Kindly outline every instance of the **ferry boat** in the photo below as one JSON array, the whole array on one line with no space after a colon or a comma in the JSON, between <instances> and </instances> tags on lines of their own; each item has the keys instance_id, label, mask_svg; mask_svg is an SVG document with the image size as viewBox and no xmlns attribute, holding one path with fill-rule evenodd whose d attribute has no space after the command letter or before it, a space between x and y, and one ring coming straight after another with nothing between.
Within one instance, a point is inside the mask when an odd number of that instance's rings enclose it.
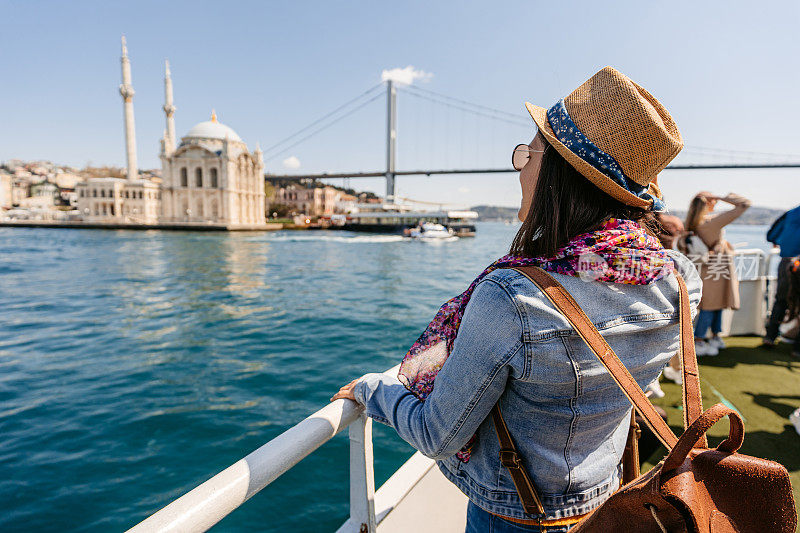
<instances>
[{"instance_id":1,"label":"ferry boat","mask_svg":"<svg viewBox=\"0 0 800 533\"><path fill-rule=\"evenodd\" d=\"M350 453L349 485L350 517L338 528L337 533L392 533L413 530L417 533L459 533L465 531L467 498L440 473L433 460L416 452L377 490L374 482L371 420L365 417L360 406L350 400L338 400L326 406L130 529L133 533L175 531L206 531L340 432L347 429L349 433ZM760 347L760 336L764 334L764 319L774 297L775 277L771 274L777 253L768 254L759 249L737 250L737 264L745 264L740 281L741 310L724 312L723 327L728 346L718 357L700 359L702 387L706 405L721 402L739 411L746 421L747 431L742 452L779 461L789 467L795 492L795 501L799 501L800 475L796 453L798 435L787 419L792 407L780 403L780 398L795 398L800 381L796 374L800 366L780 350L769 351ZM653 401L667 410L670 425L678 432L682 426L680 387L670 382L662 382L666 397ZM643 473L663 458L663 451L657 451L650 457L641 457ZM709 433L710 439L727 437L727 429L714 427ZM399 365L386 371L389 375L397 375ZM748 364L744 373L736 366ZM784 432L776 435L776 426Z\"/></svg>"},{"instance_id":2,"label":"ferry boat","mask_svg":"<svg viewBox=\"0 0 800 533\"><path fill-rule=\"evenodd\" d=\"M407 205L395 203L363 203L355 205L351 212L345 215L343 223L338 224L339 228L352 231L379 233L405 234L406 231L425 223L439 224L452 231L458 237L474 236L476 231L475 223L479 215L476 211L460 210L419 211Z\"/></svg>"}]
</instances>

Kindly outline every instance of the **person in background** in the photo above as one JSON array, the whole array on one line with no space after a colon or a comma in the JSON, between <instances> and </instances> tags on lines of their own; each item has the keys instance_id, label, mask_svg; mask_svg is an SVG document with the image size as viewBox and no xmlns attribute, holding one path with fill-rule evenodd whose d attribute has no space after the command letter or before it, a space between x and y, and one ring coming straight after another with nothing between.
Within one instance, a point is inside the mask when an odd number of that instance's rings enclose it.
<instances>
[{"instance_id":1,"label":"person in background","mask_svg":"<svg viewBox=\"0 0 800 533\"><path fill-rule=\"evenodd\" d=\"M789 258L786 264L786 302L789 313L790 320L796 318L800 315L800 256ZM800 407L790 414L789 419L798 434L800 434ZM794 358L800 359L800 344L796 340L791 353Z\"/></svg>"},{"instance_id":2,"label":"person in background","mask_svg":"<svg viewBox=\"0 0 800 533\"><path fill-rule=\"evenodd\" d=\"M734 265L734 248L724 237L724 228L742 215L750 206L750 201L744 197L731 193L724 197L719 197L705 191L697 194L690 203L685 226L687 231L696 235L709 250L707 258L690 257L696 264L703 282L703 293L695 329L696 355L717 355L719 349L726 347L719 335L722 328L722 309L739 309L738 280ZM732 205L734 209L714 214L714 209L719 200ZM713 336L707 341L705 337L710 327Z\"/></svg>"},{"instance_id":3,"label":"person in background","mask_svg":"<svg viewBox=\"0 0 800 533\"><path fill-rule=\"evenodd\" d=\"M677 249L677 241L685 232L684 222L677 216L661 213L657 213L656 216L661 227L661 230L657 236L665 248L672 249Z\"/></svg>"},{"instance_id":4,"label":"person in background","mask_svg":"<svg viewBox=\"0 0 800 533\"><path fill-rule=\"evenodd\" d=\"M779 333L779 327L785 318L787 310L787 298L789 274L789 265L795 256L800 256L800 205L780 216L772 225L767 233L767 240L776 246L780 247L781 260L778 267L778 274L775 300L772 309L766 328L766 333L763 342L766 347L774 346Z\"/></svg>"}]
</instances>

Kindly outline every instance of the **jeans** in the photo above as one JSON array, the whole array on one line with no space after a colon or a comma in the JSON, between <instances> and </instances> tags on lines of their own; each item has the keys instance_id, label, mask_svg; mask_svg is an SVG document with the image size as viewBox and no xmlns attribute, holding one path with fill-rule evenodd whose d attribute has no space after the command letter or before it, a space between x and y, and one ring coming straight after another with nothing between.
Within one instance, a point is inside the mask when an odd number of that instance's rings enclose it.
<instances>
[{"instance_id":1,"label":"jeans","mask_svg":"<svg viewBox=\"0 0 800 533\"><path fill-rule=\"evenodd\" d=\"M514 523L492 514L482 509L470 501L467 510L467 522L465 533L537 533L541 532L552 533L565 533L574 526L556 526L550 527L546 526L542 528L536 525L530 525Z\"/></svg>"},{"instance_id":2,"label":"jeans","mask_svg":"<svg viewBox=\"0 0 800 533\"><path fill-rule=\"evenodd\" d=\"M790 260L794 258L785 257L781 259L778 269L777 283L775 299L771 313L766 328L766 338L773 341L777 338L780 324L784 321L788 305L787 299L788 287L788 272Z\"/></svg>"},{"instance_id":3,"label":"jeans","mask_svg":"<svg viewBox=\"0 0 800 533\"><path fill-rule=\"evenodd\" d=\"M722 310L700 310L698 314L697 321L694 334L695 338L705 338L708 329L711 328L712 334L717 335L721 332L722 326Z\"/></svg>"}]
</instances>

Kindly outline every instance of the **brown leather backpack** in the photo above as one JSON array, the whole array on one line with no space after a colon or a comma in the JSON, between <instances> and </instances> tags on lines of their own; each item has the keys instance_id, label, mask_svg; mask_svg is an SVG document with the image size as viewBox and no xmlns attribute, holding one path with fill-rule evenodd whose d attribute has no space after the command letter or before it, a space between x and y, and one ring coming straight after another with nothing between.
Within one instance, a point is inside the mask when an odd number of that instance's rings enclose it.
<instances>
[{"instance_id":1,"label":"brown leather backpack","mask_svg":"<svg viewBox=\"0 0 800 533\"><path fill-rule=\"evenodd\" d=\"M556 308L560 310L602 363L656 436L670 450L666 458L643 476L638 473L639 457L630 437L623 462L627 483L571 530L576 533L603 532L650 532L734 533L795 532L797 516L788 472L780 463L736 453L743 441L744 427L740 414L722 404L717 404L703 412L687 290L683 279L676 273L680 289L680 319L681 341L679 350L683 368L683 407L685 432L678 439L657 412L635 380L566 289L539 267L515 268L538 286ZM508 468L526 513L541 517L545 511L517 452L499 409L495 407L492 413L501 447L500 454L501 463ZM725 415L730 419L729 437L713 450L708 448L705 433Z\"/></svg>"}]
</instances>

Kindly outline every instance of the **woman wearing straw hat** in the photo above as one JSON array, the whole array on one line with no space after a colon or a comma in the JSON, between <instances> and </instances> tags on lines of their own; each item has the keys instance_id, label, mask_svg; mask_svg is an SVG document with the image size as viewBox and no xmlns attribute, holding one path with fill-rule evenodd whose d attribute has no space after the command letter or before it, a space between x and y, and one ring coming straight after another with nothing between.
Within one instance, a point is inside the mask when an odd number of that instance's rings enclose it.
<instances>
[{"instance_id":1,"label":"woman wearing straw hat","mask_svg":"<svg viewBox=\"0 0 800 533\"><path fill-rule=\"evenodd\" d=\"M538 130L532 141L513 148L513 165L520 173L522 201L518 216L523 223L507 255L492 263L463 293L446 302L404 358L398 379L370 373L343 387L332 399L347 398L363 404L369 416L395 428L399 435L424 454L437 460L440 471L468 497L467 532L565 531L608 498L620 485L621 460L630 421L630 404L592 352L534 283L514 267L535 265L547 271L570 292L642 387L653 381L677 349L679 284L674 271L695 272L691 262L677 252L665 250L652 232L653 212L664 208L655 185L657 175L683 148L679 130L665 108L649 93L617 70L607 66L549 109L526 104ZM540 500L535 511L519 497L507 459L500 460L499 430L503 419L519 454L511 466L526 471ZM695 309L701 294L697 275L687 277L691 306ZM491 415L496 404L502 414L497 427Z\"/></svg>"}]
</instances>

